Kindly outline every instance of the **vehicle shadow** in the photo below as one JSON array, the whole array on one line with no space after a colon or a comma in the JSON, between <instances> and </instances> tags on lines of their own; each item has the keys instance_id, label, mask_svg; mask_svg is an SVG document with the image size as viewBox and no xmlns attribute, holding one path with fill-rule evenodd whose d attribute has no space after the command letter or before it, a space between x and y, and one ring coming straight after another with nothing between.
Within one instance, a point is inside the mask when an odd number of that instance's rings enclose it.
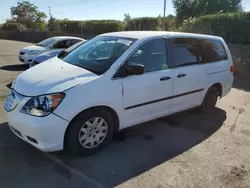
<instances>
[{"instance_id":1,"label":"vehicle shadow","mask_svg":"<svg viewBox=\"0 0 250 188\"><path fill-rule=\"evenodd\" d=\"M166 117L142 124L126 132L126 138L115 141L106 149L100 152L90 156L76 156L59 153L53 153L54 156L65 164L97 181L102 184L108 187L114 187L155 167L192 148L208 138L218 130L222 125L226 118L226 113L223 109L216 108L214 111L208 114L200 114L193 110L180 113L172 116Z\"/></svg>"},{"instance_id":2,"label":"vehicle shadow","mask_svg":"<svg viewBox=\"0 0 250 188\"><path fill-rule=\"evenodd\" d=\"M19 64L17 65L7 65L0 67L1 70L12 71L24 71L28 69L28 66L24 64Z\"/></svg>"},{"instance_id":3,"label":"vehicle shadow","mask_svg":"<svg viewBox=\"0 0 250 188\"><path fill-rule=\"evenodd\" d=\"M59 165L52 160L45 154L27 143L18 138L10 129L7 123L0 123L0 187L7 187L18 188L22 187L33 188L33 187L40 188L53 188L58 187L62 188L71 187L77 188L84 187L91 188L97 187L93 183L83 179L79 176L72 173L68 170Z\"/></svg>"},{"instance_id":4,"label":"vehicle shadow","mask_svg":"<svg viewBox=\"0 0 250 188\"><path fill-rule=\"evenodd\" d=\"M235 77L234 80L233 84L233 88L239 89L242 90L249 92L250 90L250 80L248 80L240 78Z\"/></svg>"}]
</instances>

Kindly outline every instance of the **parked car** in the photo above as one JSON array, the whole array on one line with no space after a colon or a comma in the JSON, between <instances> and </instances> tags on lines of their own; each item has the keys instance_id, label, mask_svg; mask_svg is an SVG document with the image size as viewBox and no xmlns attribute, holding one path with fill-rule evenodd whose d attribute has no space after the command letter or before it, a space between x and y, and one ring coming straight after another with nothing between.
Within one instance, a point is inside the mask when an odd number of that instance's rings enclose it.
<instances>
[{"instance_id":1,"label":"parked car","mask_svg":"<svg viewBox=\"0 0 250 188\"><path fill-rule=\"evenodd\" d=\"M204 111L213 109L216 104L218 97L221 98L228 94L231 89L233 81L233 66L231 54L224 40L219 37L195 34L168 32L139 31L137 32L119 32L103 34L88 41L71 52L59 58L55 57L51 60L29 69L18 76L12 85L4 106L6 116L11 130L21 139L46 152L66 149L71 152L90 154L98 151L107 145L110 141L114 132L120 131L137 124L192 108L198 107Z\"/></svg>"},{"instance_id":2,"label":"parked car","mask_svg":"<svg viewBox=\"0 0 250 188\"><path fill-rule=\"evenodd\" d=\"M46 52L43 53L39 55L35 58L34 62L29 65L33 66L39 64L40 64L40 63L52 58L53 57L57 56L62 53L65 54L63 53L68 53L76 48L86 42L86 40L83 40L66 49L58 49Z\"/></svg>"},{"instance_id":3,"label":"parked car","mask_svg":"<svg viewBox=\"0 0 250 188\"><path fill-rule=\"evenodd\" d=\"M46 39L35 45L33 45L26 47L22 49L21 50L19 54L19 60L25 64L32 64L35 58L40 54L46 52L64 49L68 48L76 43L85 40L80 38L67 36L59 36L57 37L53 37Z\"/></svg>"}]
</instances>

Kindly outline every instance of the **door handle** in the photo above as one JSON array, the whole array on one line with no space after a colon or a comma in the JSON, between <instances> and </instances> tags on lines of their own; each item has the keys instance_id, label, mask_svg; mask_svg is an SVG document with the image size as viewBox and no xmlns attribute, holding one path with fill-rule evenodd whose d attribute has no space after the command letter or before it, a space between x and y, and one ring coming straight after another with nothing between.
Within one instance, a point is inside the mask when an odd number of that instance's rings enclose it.
<instances>
[{"instance_id":1,"label":"door handle","mask_svg":"<svg viewBox=\"0 0 250 188\"><path fill-rule=\"evenodd\" d=\"M185 77L187 75L183 73L179 74L176 76L179 78Z\"/></svg>"},{"instance_id":2,"label":"door handle","mask_svg":"<svg viewBox=\"0 0 250 188\"><path fill-rule=\"evenodd\" d=\"M167 76L160 78L160 81L165 81L171 79L171 77Z\"/></svg>"}]
</instances>

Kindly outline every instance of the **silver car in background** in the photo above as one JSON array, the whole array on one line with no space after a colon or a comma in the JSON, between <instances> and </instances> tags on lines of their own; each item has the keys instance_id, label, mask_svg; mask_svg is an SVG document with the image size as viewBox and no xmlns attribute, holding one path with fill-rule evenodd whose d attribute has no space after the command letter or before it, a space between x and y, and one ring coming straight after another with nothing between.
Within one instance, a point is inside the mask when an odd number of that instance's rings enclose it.
<instances>
[{"instance_id":1,"label":"silver car in background","mask_svg":"<svg viewBox=\"0 0 250 188\"><path fill-rule=\"evenodd\" d=\"M63 55L68 53L75 49L87 41L88 40L83 40L66 49L58 49L51 51L45 52L37 56L33 63L29 65L31 66L30 67L34 66L43 62L52 58L61 55L59 56L63 56Z\"/></svg>"}]
</instances>

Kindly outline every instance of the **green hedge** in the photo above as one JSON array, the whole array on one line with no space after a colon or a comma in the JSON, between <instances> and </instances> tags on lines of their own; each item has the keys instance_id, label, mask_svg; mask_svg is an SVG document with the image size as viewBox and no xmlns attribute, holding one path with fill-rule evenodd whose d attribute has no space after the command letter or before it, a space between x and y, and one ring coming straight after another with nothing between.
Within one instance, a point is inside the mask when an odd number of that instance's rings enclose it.
<instances>
[{"instance_id":1,"label":"green hedge","mask_svg":"<svg viewBox=\"0 0 250 188\"><path fill-rule=\"evenodd\" d=\"M135 30L160 30L161 28L161 23L160 25L161 20L159 18L155 17L140 17L142 18L138 18L130 19L127 24L126 29L127 30L132 30L130 31Z\"/></svg>"},{"instance_id":2,"label":"green hedge","mask_svg":"<svg viewBox=\"0 0 250 188\"><path fill-rule=\"evenodd\" d=\"M185 23L184 22L183 28L189 28L183 31L198 33L215 35L223 37L227 42L235 44L239 43L242 44L250 44L250 12L241 12L239 13L229 13L210 15L200 17L189 23L187 21L186 24L190 24L189 26L185 25Z\"/></svg>"},{"instance_id":3,"label":"green hedge","mask_svg":"<svg viewBox=\"0 0 250 188\"><path fill-rule=\"evenodd\" d=\"M1 29L4 30L13 30L26 31L27 29L25 25L18 23L5 23L1 25Z\"/></svg>"},{"instance_id":4,"label":"green hedge","mask_svg":"<svg viewBox=\"0 0 250 188\"><path fill-rule=\"evenodd\" d=\"M102 33L111 32L120 31L124 30L125 26L123 23L123 22L115 20L97 20L79 21L73 21L65 20L61 20L59 21L60 29L61 31L69 33L92 33L90 34L97 35Z\"/></svg>"}]
</instances>

